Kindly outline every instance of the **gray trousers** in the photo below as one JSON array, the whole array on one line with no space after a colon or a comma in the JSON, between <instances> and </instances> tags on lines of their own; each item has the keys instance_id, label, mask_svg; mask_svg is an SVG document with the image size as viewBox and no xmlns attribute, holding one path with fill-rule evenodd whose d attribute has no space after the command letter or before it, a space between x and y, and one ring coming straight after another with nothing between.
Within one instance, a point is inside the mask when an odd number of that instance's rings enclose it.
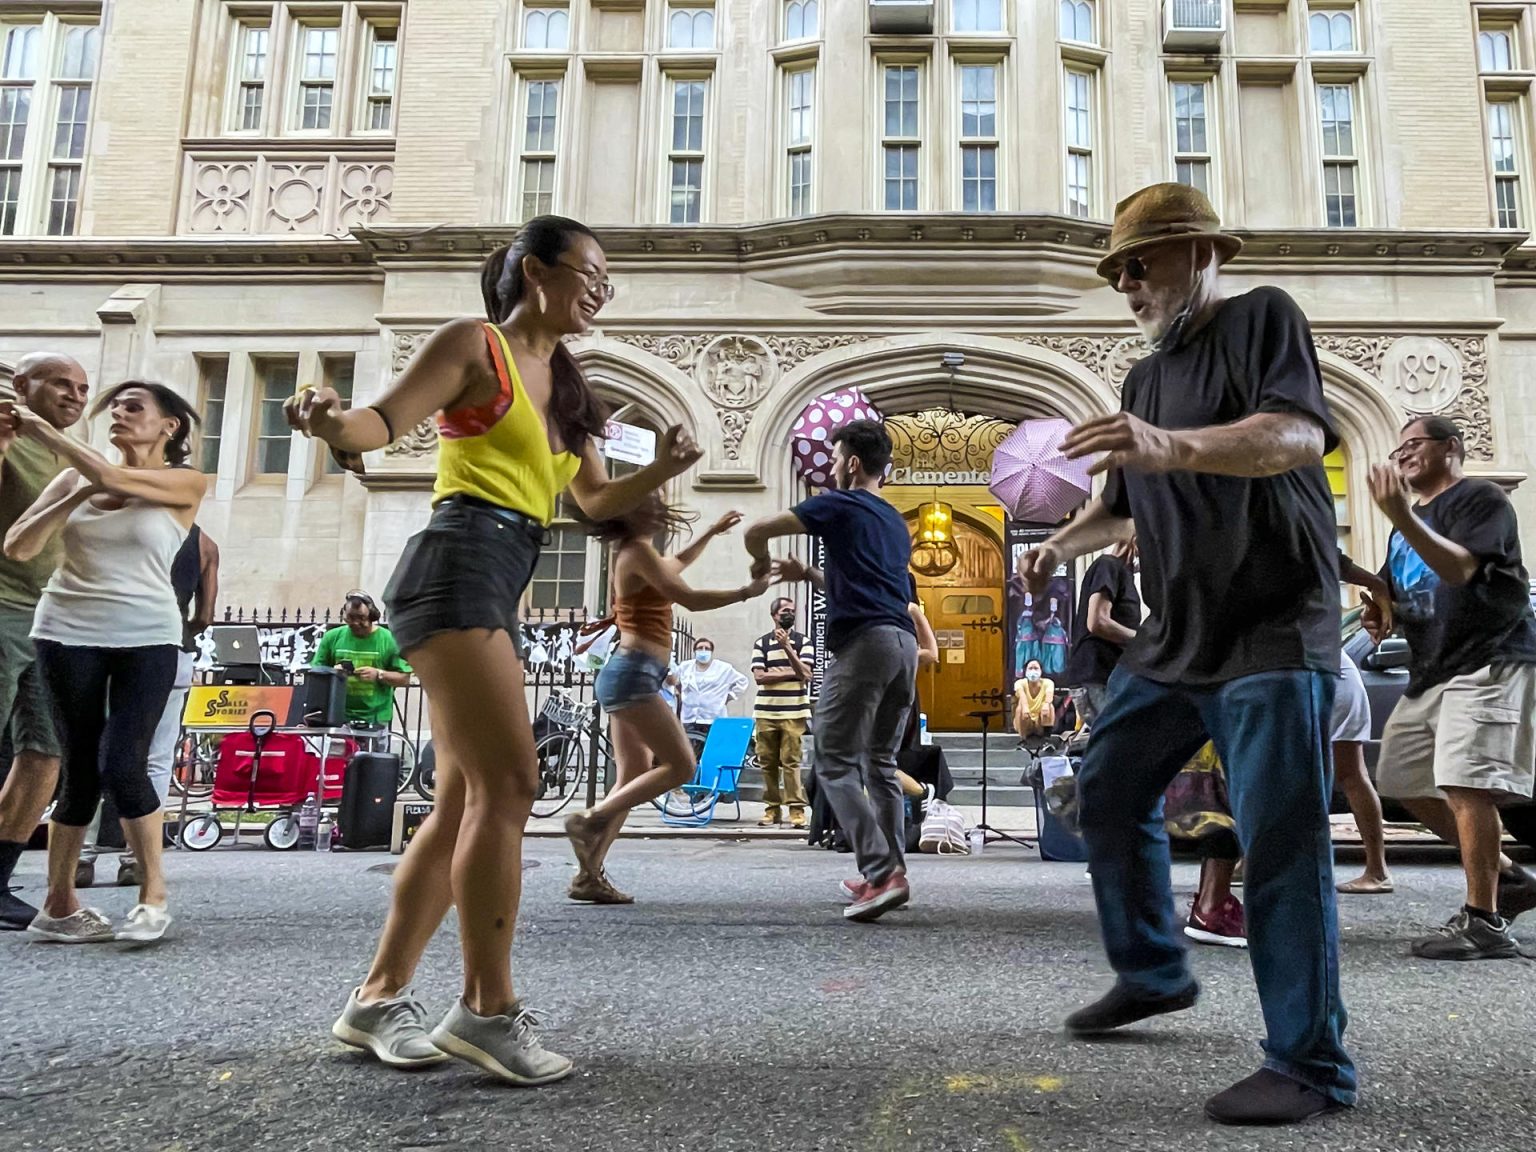
<instances>
[{"instance_id":1,"label":"gray trousers","mask_svg":"<svg viewBox=\"0 0 1536 1152\"><path fill-rule=\"evenodd\" d=\"M917 649L914 634L893 625L881 625L863 631L842 646L827 665L815 714L815 773L841 826L853 846L859 871L870 882L882 882L904 865L905 813L904 797L896 778L896 755L916 692Z\"/></svg>"}]
</instances>

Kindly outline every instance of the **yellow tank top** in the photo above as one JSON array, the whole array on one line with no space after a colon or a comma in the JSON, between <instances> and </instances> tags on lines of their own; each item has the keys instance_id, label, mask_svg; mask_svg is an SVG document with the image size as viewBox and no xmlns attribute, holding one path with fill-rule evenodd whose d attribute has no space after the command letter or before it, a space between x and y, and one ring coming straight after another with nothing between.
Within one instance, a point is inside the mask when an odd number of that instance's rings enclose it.
<instances>
[{"instance_id":1,"label":"yellow tank top","mask_svg":"<svg viewBox=\"0 0 1536 1152\"><path fill-rule=\"evenodd\" d=\"M486 406L441 412L437 418L440 441L434 503L452 495L466 495L527 515L546 525L554 520L557 498L573 480L580 467L580 458L568 451L552 453L545 424L527 398L506 337L497 325L483 325L500 386L499 394Z\"/></svg>"}]
</instances>

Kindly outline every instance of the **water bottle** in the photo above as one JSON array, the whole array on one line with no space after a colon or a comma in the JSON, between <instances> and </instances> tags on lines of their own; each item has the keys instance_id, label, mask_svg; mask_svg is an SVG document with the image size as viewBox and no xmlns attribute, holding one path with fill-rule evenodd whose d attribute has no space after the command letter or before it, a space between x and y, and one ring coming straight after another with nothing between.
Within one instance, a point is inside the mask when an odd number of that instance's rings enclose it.
<instances>
[{"instance_id":1,"label":"water bottle","mask_svg":"<svg viewBox=\"0 0 1536 1152\"><path fill-rule=\"evenodd\" d=\"M925 713L920 713L920 746L930 746L932 742L928 727L928 719Z\"/></svg>"},{"instance_id":2,"label":"water bottle","mask_svg":"<svg viewBox=\"0 0 1536 1152\"><path fill-rule=\"evenodd\" d=\"M979 856L983 852L985 844L985 831L979 827L973 827L969 832L970 855Z\"/></svg>"},{"instance_id":3,"label":"water bottle","mask_svg":"<svg viewBox=\"0 0 1536 1152\"><path fill-rule=\"evenodd\" d=\"M300 810L298 815L299 835L297 846L299 850L315 850L320 816L320 810L315 794L310 793Z\"/></svg>"},{"instance_id":4,"label":"water bottle","mask_svg":"<svg viewBox=\"0 0 1536 1152\"><path fill-rule=\"evenodd\" d=\"M334 829L328 817L327 818L322 810L318 815L315 850L321 852L327 852L331 850Z\"/></svg>"}]
</instances>

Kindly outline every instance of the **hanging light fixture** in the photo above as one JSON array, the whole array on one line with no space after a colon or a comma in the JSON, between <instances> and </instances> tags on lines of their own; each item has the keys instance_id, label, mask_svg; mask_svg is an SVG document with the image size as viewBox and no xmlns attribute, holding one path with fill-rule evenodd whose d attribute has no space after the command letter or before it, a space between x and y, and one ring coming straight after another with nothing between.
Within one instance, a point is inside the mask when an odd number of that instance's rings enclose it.
<instances>
[{"instance_id":1,"label":"hanging light fixture","mask_svg":"<svg viewBox=\"0 0 1536 1152\"><path fill-rule=\"evenodd\" d=\"M917 512L917 526L910 565L915 574L926 576L940 576L948 573L957 565L959 558L954 538L954 518L952 504L938 500L936 488L931 501L920 506Z\"/></svg>"}]
</instances>

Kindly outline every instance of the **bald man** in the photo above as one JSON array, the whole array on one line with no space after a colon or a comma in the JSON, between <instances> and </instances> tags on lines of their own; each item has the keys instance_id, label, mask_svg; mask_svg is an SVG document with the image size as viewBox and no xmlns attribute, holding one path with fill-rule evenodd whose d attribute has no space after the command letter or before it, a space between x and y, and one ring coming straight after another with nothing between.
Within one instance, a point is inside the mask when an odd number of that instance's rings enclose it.
<instances>
[{"instance_id":1,"label":"bald man","mask_svg":"<svg viewBox=\"0 0 1536 1152\"><path fill-rule=\"evenodd\" d=\"M35 650L30 635L37 602L59 559L59 535L32 561L13 561L0 556L0 721L9 720L15 759L0 795L0 929L24 930L37 910L12 894L9 885L14 868L54 792L59 766L59 749L45 685L35 663ZM60 431L76 424L84 413L89 391L85 369L71 357L42 352L22 358L11 382L19 401ZM65 465L35 439L18 437L13 429L0 427L0 539Z\"/></svg>"}]
</instances>

